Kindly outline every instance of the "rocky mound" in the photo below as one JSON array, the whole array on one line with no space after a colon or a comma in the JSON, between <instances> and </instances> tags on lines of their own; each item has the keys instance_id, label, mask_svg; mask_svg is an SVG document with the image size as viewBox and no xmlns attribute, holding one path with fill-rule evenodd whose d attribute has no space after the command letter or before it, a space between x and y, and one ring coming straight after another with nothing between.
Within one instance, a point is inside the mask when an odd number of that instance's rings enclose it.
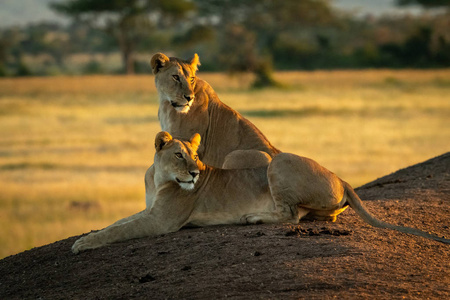
<instances>
[{"instance_id":1,"label":"rocky mound","mask_svg":"<svg viewBox=\"0 0 450 300\"><path fill-rule=\"evenodd\" d=\"M334 222L302 222L299 226L285 225L224 226L188 229L158 237L138 239L75 255L69 249L77 237L73 237L12 256L0 260L0 299L179 299L217 299L226 298L264 299L297 298L320 299L336 298L409 299L450 299L450 246L422 238L392 231L373 228L361 221L349 208ZM401 170L360 187L357 192L365 202L368 209L381 219L392 223L411 226L450 238L450 152L423 163Z\"/></svg>"}]
</instances>

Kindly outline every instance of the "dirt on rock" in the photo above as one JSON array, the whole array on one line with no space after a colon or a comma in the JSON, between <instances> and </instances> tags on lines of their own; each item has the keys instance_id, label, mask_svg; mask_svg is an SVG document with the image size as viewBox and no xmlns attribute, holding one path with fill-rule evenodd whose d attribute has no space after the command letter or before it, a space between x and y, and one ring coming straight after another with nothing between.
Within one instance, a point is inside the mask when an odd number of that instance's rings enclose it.
<instances>
[{"instance_id":1,"label":"dirt on rock","mask_svg":"<svg viewBox=\"0 0 450 300\"><path fill-rule=\"evenodd\" d=\"M74 255L70 250L77 237L73 237L11 256L0 260L0 299L263 299L450 299L450 245L394 231L374 228L365 223L349 208L334 222L302 222L298 225L281 224L277 225L223 226L184 229L173 234L124 242ZM399 171L358 188L357 192L364 201L366 207L379 218L390 223L409 226L450 238L450 152L428 161Z\"/></svg>"}]
</instances>

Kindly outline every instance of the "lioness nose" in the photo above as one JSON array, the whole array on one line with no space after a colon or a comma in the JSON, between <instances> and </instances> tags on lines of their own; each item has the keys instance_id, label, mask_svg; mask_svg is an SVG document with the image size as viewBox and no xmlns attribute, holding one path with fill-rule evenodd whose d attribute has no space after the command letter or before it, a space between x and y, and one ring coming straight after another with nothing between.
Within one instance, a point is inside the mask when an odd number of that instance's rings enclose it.
<instances>
[{"instance_id":1,"label":"lioness nose","mask_svg":"<svg viewBox=\"0 0 450 300\"><path fill-rule=\"evenodd\" d=\"M195 96L193 95L184 95L185 99L190 102L190 101L194 100Z\"/></svg>"},{"instance_id":2,"label":"lioness nose","mask_svg":"<svg viewBox=\"0 0 450 300\"><path fill-rule=\"evenodd\" d=\"M190 175L194 178L198 176L199 175L199 171L189 171Z\"/></svg>"}]
</instances>

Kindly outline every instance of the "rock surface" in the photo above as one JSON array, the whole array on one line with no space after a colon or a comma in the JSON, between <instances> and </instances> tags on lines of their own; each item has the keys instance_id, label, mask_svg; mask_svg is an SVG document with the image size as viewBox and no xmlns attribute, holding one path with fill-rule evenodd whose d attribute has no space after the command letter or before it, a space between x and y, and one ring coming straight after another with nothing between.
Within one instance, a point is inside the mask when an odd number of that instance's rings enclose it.
<instances>
[{"instance_id":1,"label":"rock surface","mask_svg":"<svg viewBox=\"0 0 450 300\"><path fill-rule=\"evenodd\" d=\"M162 236L128 241L75 255L69 250L77 237L73 237L11 256L0 260L0 299L224 299L299 299L360 298L381 299L450 299L450 246L430 240L393 231L374 228L365 223L349 208L334 222L302 222L298 225L218 226L183 230ZM396 224L409 226L450 238L450 152L428 161L406 168L362 186L357 191L368 209L380 219Z\"/></svg>"}]
</instances>

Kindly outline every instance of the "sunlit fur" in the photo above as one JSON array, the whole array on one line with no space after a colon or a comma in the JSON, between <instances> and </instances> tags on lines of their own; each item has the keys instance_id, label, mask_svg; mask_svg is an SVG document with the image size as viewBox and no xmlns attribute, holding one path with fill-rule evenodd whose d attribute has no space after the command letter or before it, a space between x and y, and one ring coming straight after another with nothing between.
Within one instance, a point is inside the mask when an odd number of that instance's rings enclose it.
<instances>
[{"instance_id":1,"label":"sunlit fur","mask_svg":"<svg viewBox=\"0 0 450 300\"><path fill-rule=\"evenodd\" d=\"M253 151L266 152L270 158L280 152L268 140L257 127L239 113L221 102L214 90L208 83L197 77L196 72L200 63L197 55L187 61L181 59L167 56L161 53L157 53L152 57L151 64L160 101L158 113L161 129L182 140L187 140L195 133L199 133L203 141L198 150L198 154L203 162L214 167L222 167L226 156L236 150L250 151L246 153L241 151L240 155L242 159L239 168L255 167ZM190 103L184 96L193 94L193 99ZM174 80L175 75L178 80Z\"/></svg>"},{"instance_id":2,"label":"sunlit fur","mask_svg":"<svg viewBox=\"0 0 450 300\"><path fill-rule=\"evenodd\" d=\"M287 153L282 153L274 157L269 166L247 169L219 169L204 165L196 156L201 137L195 133L189 141L174 140L168 132L159 132L155 139L154 181L156 193L152 206L139 213L123 219L98 232L92 233L77 240L71 249L75 253L88 249L97 248L115 242L141 237L158 235L176 231L186 225L202 226L222 224L273 223L291 222L297 224L302 217L309 217L315 219L332 221L349 206L365 221L373 226L396 230L450 244L449 240L426 233L417 229L389 224L377 219L367 211L351 186L311 159ZM192 183L180 185L180 180Z\"/></svg>"},{"instance_id":3,"label":"sunlit fur","mask_svg":"<svg viewBox=\"0 0 450 300\"><path fill-rule=\"evenodd\" d=\"M169 133L165 132L161 132L157 136L155 140L156 153L155 155L154 164L163 167L156 168L154 178L155 185L159 186L167 182L172 181L178 183L181 188L187 190L192 190L199 177L200 169L204 165L197 159L197 149L200 142L200 137L197 133L191 138L190 142L181 141L172 139Z\"/></svg>"},{"instance_id":4,"label":"sunlit fur","mask_svg":"<svg viewBox=\"0 0 450 300\"><path fill-rule=\"evenodd\" d=\"M189 61L167 56L161 53L156 53L151 60L152 69L155 76L155 83L160 99L158 113L161 129L182 140L188 140L195 133L199 133L203 140L197 152L201 160L208 165L220 168L249 168L267 165L269 160L280 151L273 146L258 128L238 112L221 102L214 90L209 84L196 76L196 72L200 62L196 54ZM148 208L152 207L156 191L153 178L155 169L152 165L145 174L146 204ZM183 96L194 92L192 103L187 101ZM174 75L179 77L178 81L174 80Z\"/></svg>"},{"instance_id":5,"label":"sunlit fur","mask_svg":"<svg viewBox=\"0 0 450 300\"><path fill-rule=\"evenodd\" d=\"M450 240L427 233L414 228L393 225L379 220L366 210L361 200L351 186L334 174L311 159L288 153L282 153L274 157L268 168L268 179L271 192L276 207L275 211L249 214L243 217L243 223L264 223L295 222L304 217L319 220L335 221L337 216L349 206L367 223L376 227L390 229L431 239L445 243L450 244Z\"/></svg>"},{"instance_id":6,"label":"sunlit fur","mask_svg":"<svg viewBox=\"0 0 450 300\"><path fill-rule=\"evenodd\" d=\"M177 112L184 114L188 113L195 99L195 94L194 90L196 85L196 72L200 63L197 53L190 61L181 60L173 57L169 58L163 54L160 53L153 56L151 62L152 68L155 75L155 83L159 93L160 102L166 102Z\"/></svg>"},{"instance_id":7,"label":"sunlit fur","mask_svg":"<svg viewBox=\"0 0 450 300\"><path fill-rule=\"evenodd\" d=\"M219 224L240 224L242 216L250 213L272 211L274 207L267 180L267 166L251 169L232 170L218 169L204 165L197 157L197 151L200 141L200 136L195 133L189 141L174 140L168 132L160 132L155 139L154 177L155 197L151 207L147 207L144 211L123 219L98 232L92 233L77 240L72 247L74 254L84 250L101 247L111 243L141 237L158 235L176 231L188 224L195 226L203 226ZM198 180L194 180L191 173L199 171ZM192 181L192 184L180 184L180 181Z\"/></svg>"}]
</instances>

